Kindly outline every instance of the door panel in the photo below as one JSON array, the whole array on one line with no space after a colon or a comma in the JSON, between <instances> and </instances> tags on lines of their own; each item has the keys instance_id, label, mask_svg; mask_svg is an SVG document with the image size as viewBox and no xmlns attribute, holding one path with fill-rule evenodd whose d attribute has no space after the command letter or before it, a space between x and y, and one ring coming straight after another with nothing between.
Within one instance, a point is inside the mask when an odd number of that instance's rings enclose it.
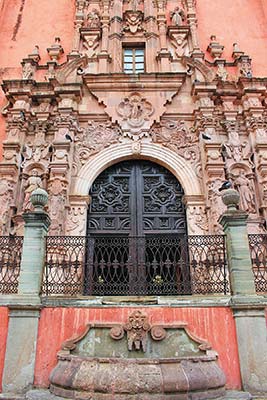
<instances>
[{"instance_id":1,"label":"door panel","mask_svg":"<svg viewBox=\"0 0 267 400\"><path fill-rule=\"evenodd\" d=\"M94 249L91 268L90 272L86 270L85 281L85 294L112 295L176 294L180 292L188 293L190 284L189 272L186 266L186 255L182 254L181 239L186 233L186 227L185 210L182 201L183 191L181 186L172 174L164 168L156 164L146 161L128 161L114 165L102 173L95 181L90 192L91 198L91 203L88 215L87 231L89 236L94 239Z\"/></svg>"},{"instance_id":2,"label":"door panel","mask_svg":"<svg viewBox=\"0 0 267 400\"><path fill-rule=\"evenodd\" d=\"M99 234L113 233L118 235L125 234L132 236L142 236L150 234L160 234L164 233L169 234L182 234L186 233L186 223L184 206L182 202L183 191L180 184L172 174L164 168L156 164L145 161L127 161L111 167L105 171L97 178L92 187L91 194L91 202L88 221L88 235Z\"/></svg>"}]
</instances>

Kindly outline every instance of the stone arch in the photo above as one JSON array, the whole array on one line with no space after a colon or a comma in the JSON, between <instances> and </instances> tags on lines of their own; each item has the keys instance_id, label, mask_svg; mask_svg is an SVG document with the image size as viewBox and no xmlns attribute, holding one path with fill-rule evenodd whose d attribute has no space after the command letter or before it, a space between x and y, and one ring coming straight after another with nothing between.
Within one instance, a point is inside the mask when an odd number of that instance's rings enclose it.
<instances>
[{"instance_id":1,"label":"stone arch","mask_svg":"<svg viewBox=\"0 0 267 400\"><path fill-rule=\"evenodd\" d=\"M78 176L75 181L72 193L75 195L84 196L88 195L91 185L100 173L113 164L129 159L145 159L160 164L171 172L181 184L186 196L201 196L202 194L199 180L194 169L189 162L171 150L153 143L142 143L140 151L137 155L133 150L132 143L123 143L125 144L114 145L102 151L83 166L79 172Z\"/></svg>"}]
</instances>

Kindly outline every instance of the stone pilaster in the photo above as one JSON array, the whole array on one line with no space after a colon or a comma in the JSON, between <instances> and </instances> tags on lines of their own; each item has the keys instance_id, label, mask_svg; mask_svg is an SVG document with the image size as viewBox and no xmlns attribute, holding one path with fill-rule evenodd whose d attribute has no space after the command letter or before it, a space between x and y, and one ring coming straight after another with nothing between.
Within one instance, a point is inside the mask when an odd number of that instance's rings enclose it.
<instances>
[{"instance_id":1,"label":"stone pilaster","mask_svg":"<svg viewBox=\"0 0 267 400\"><path fill-rule=\"evenodd\" d=\"M14 392L19 393L24 392L33 385L36 351L36 347L40 309L40 301L39 297L41 286L45 253L45 238L50 222L49 216L44 212L43 207L47 202L47 193L41 189L36 189L30 197L36 211L22 215L25 221L25 230L20 275L19 280L18 295L12 300L16 305L10 305L8 333L5 358L3 380L3 389L4 393Z\"/></svg>"},{"instance_id":2,"label":"stone pilaster","mask_svg":"<svg viewBox=\"0 0 267 400\"><path fill-rule=\"evenodd\" d=\"M237 304L233 306L234 315L236 327L241 374L243 389L252 393L267 393L267 337L266 322L264 306L260 307L253 306L248 299L247 304L242 306Z\"/></svg>"},{"instance_id":3,"label":"stone pilaster","mask_svg":"<svg viewBox=\"0 0 267 400\"><path fill-rule=\"evenodd\" d=\"M39 307L15 306L9 306L9 321L7 342L6 347L5 360L2 385L3 389L3 393L21 393L26 391L33 385L34 379L34 374L36 351L36 346L38 330L39 316L40 312Z\"/></svg>"},{"instance_id":4,"label":"stone pilaster","mask_svg":"<svg viewBox=\"0 0 267 400\"><path fill-rule=\"evenodd\" d=\"M226 236L228 260L228 266L230 275L231 289L233 295L239 295L243 296L250 295L255 295L255 287L248 239L247 228L247 220L248 216L245 212L237 210L237 205L239 201L239 196L238 192L232 189L229 189L224 191L222 198L225 205L227 205L227 211L220 217L219 222L223 227Z\"/></svg>"},{"instance_id":5,"label":"stone pilaster","mask_svg":"<svg viewBox=\"0 0 267 400\"><path fill-rule=\"evenodd\" d=\"M45 239L50 223L50 219L47 213L42 208L38 209L36 207L34 212L26 213L22 216L25 222L24 240L23 245L21 267L18 290L18 294L22 296L31 296L38 297L40 292L43 269L45 254ZM34 194L40 191L40 195L46 194L45 190L38 189L32 193Z\"/></svg>"},{"instance_id":6,"label":"stone pilaster","mask_svg":"<svg viewBox=\"0 0 267 400\"><path fill-rule=\"evenodd\" d=\"M236 210L239 199L238 193L232 189L224 190L222 197L227 209L220 219L227 238L228 265L229 269L232 294L232 305L236 326L238 349L243 389L252 393L267 392L267 340L266 323L264 305L261 305L261 297L256 295L255 290L254 277L252 271L247 231L247 219L248 215L244 212Z\"/></svg>"}]
</instances>

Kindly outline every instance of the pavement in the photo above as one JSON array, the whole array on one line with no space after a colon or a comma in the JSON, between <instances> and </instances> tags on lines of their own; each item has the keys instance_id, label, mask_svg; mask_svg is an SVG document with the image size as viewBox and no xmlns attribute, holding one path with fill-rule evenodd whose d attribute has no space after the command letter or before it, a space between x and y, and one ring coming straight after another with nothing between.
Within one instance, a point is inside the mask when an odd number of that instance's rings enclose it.
<instances>
[{"instance_id":1,"label":"pavement","mask_svg":"<svg viewBox=\"0 0 267 400\"><path fill-rule=\"evenodd\" d=\"M29 391L25 395L7 394L0 394L0 400L68 400L68 399L56 396L50 393L49 390L42 390L34 389ZM227 391L225 396L217 399L218 400L267 400L267 392L265 397L259 396L253 396L247 392L231 391Z\"/></svg>"}]
</instances>

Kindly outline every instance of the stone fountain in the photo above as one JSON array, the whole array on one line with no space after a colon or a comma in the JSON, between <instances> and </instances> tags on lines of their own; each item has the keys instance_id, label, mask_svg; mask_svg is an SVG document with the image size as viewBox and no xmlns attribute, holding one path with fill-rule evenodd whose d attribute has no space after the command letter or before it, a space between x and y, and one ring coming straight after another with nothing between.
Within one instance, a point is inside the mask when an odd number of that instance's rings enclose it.
<instances>
[{"instance_id":1,"label":"stone fountain","mask_svg":"<svg viewBox=\"0 0 267 400\"><path fill-rule=\"evenodd\" d=\"M208 343L192 334L185 323L178 323L174 325L154 325L149 323L148 317L139 310L135 310L129 317L125 324L88 324L82 334L63 343L58 355L58 362L50 377L50 391L56 395L71 399L88 400L198 400L214 399L223 396L225 392L225 375L217 363L217 354Z\"/></svg>"}]
</instances>

